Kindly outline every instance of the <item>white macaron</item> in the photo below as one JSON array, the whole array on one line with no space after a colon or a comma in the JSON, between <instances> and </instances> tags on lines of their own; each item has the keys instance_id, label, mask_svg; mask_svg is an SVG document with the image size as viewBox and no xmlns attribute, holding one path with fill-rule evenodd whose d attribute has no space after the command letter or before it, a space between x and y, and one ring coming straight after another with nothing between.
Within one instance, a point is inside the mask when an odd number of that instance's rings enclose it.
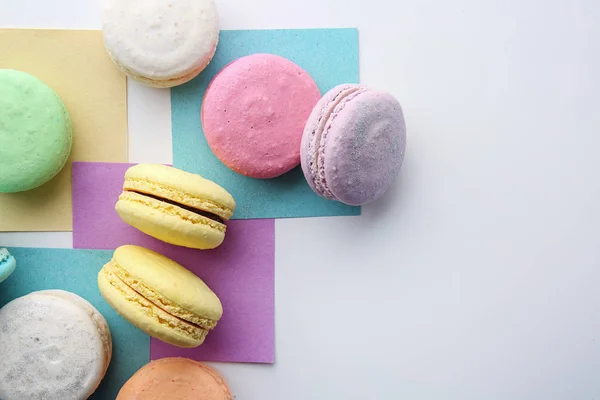
<instances>
[{"instance_id":1,"label":"white macaron","mask_svg":"<svg viewBox=\"0 0 600 400\"><path fill-rule=\"evenodd\" d=\"M219 31L219 22L217 10L214 0L105 0L102 27L105 46L110 57L121 70L134 79L150 86L167 88L182 84L196 77L209 63L214 55L218 41Z\"/></svg>"},{"instance_id":2,"label":"white macaron","mask_svg":"<svg viewBox=\"0 0 600 400\"><path fill-rule=\"evenodd\" d=\"M4 400L46 400L50 399L73 400L87 399L95 390L106 373L112 354L112 341L109 329L105 319L90 303L75 294L60 290L47 290L32 293L14 300L4 306L0 311L0 398Z\"/></svg>"}]
</instances>

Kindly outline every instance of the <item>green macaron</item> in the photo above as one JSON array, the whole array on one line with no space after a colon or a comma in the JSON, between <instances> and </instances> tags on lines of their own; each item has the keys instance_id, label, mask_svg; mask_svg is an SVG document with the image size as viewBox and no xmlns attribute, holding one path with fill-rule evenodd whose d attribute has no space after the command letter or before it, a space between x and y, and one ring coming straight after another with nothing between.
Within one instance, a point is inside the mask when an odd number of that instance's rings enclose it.
<instances>
[{"instance_id":1,"label":"green macaron","mask_svg":"<svg viewBox=\"0 0 600 400\"><path fill-rule=\"evenodd\" d=\"M7 69L0 69L0 193L11 193L25 191L38 187L50 180L59 173L66 163L72 147L72 128L70 118L64 104L59 97L51 88L35 77L25 72Z\"/></svg>"}]
</instances>

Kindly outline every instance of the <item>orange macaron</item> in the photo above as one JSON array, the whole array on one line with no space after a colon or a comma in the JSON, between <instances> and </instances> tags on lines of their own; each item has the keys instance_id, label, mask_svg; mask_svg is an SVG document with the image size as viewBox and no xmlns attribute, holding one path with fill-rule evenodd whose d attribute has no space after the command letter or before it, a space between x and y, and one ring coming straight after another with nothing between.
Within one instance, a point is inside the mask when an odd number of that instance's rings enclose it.
<instances>
[{"instance_id":1,"label":"orange macaron","mask_svg":"<svg viewBox=\"0 0 600 400\"><path fill-rule=\"evenodd\" d=\"M149 363L136 372L125 384L119 392L116 400L194 400L198 399L209 400L232 400L232 395L222 376L216 371L207 365L185 358L174 357L156 360Z\"/></svg>"}]
</instances>

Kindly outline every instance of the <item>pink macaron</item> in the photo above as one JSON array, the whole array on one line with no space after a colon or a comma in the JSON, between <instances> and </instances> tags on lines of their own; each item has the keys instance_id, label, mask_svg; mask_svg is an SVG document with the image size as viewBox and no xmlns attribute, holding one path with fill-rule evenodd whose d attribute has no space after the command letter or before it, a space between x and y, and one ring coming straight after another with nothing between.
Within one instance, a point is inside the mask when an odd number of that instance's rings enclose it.
<instances>
[{"instance_id":1,"label":"pink macaron","mask_svg":"<svg viewBox=\"0 0 600 400\"><path fill-rule=\"evenodd\" d=\"M223 68L213 79L206 90L201 109L201 120L207 143L216 156L229 168L246 176L265 179L279 176L291 170L300 163L300 144L305 124L314 106L322 96L315 82L307 72L291 61L279 56L270 54L253 54L234 61Z\"/></svg>"},{"instance_id":2,"label":"pink macaron","mask_svg":"<svg viewBox=\"0 0 600 400\"><path fill-rule=\"evenodd\" d=\"M346 84L331 89L317 104L311 114L304 131L301 146L301 159L303 172L311 188L320 196L352 205L363 205L377 199L387 191L400 171L404 156L406 141L406 130L404 117L400 104L391 94L360 85Z\"/></svg>"}]
</instances>

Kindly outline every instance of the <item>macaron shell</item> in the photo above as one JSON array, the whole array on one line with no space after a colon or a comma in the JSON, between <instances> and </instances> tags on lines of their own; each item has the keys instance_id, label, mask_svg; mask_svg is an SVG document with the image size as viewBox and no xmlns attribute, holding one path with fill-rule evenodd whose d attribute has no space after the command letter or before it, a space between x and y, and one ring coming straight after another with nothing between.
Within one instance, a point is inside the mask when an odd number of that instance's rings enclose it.
<instances>
[{"instance_id":1,"label":"macaron shell","mask_svg":"<svg viewBox=\"0 0 600 400\"><path fill-rule=\"evenodd\" d=\"M153 361L143 367L126 382L117 396L117 400L185 400L189 399L216 400L232 400L232 395L222 376L216 371L208 366L186 358L167 358Z\"/></svg>"},{"instance_id":2,"label":"macaron shell","mask_svg":"<svg viewBox=\"0 0 600 400\"><path fill-rule=\"evenodd\" d=\"M157 87L170 87L186 82L203 70L213 57L218 40L218 14L214 0L131 0L127 1L115 0L106 0L104 6L102 29L106 48L110 56L118 67L138 81Z\"/></svg>"},{"instance_id":3,"label":"macaron shell","mask_svg":"<svg viewBox=\"0 0 600 400\"><path fill-rule=\"evenodd\" d=\"M5 249L0 249L0 283L4 281L13 273L16 268L16 261L14 257Z\"/></svg>"},{"instance_id":4,"label":"macaron shell","mask_svg":"<svg viewBox=\"0 0 600 400\"><path fill-rule=\"evenodd\" d=\"M67 162L72 147L72 128L70 118L63 102L53 90L37 78L25 72L5 69L0 70L0 192L9 193L31 190L47 182L59 173Z\"/></svg>"},{"instance_id":5,"label":"macaron shell","mask_svg":"<svg viewBox=\"0 0 600 400\"><path fill-rule=\"evenodd\" d=\"M331 120L323 156L325 167L325 177L329 190L339 201L352 205L362 205L377 199L389 188L401 169L406 143L406 131L404 118L400 104L393 96L385 92L374 90L362 91L350 100L340 104L340 110Z\"/></svg>"},{"instance_id":6,"label":"macaron shell","mask_svg":"<svg viewBox=\"0 0 600 400\"><path fill-rule=\"evenodd\" d=\"M186 268L162 255L139 246L125 245L116 250L111 261L103 266L98 275L98 286L103 297L117 312L135 326L152 336L181 348L192 348L201 345L209 331L216 326L223 313L222 305L218 298L203 281Z\"/></svg>"},{"instance_id":7,"label":"macaron shell","mask_svg":"<svg viewBox=\"0 0 600 400\"><path fill-rule=\"evenodd\" d=\"M67 400L87 399L98 386L106 371L107 359L105 344L96 324L86 308L81 307L78 301L73 301L67 296L57 295L50 290L32 293L12 301L0 309L0 367L0 398L7 400L45 400L52 398Z\"/></svg>"},{"instance_id":8,"label":"macaron shell","mask_svg":"<svg viewBox=\"0 0 600 400\"><path fill-rule=\"evenodd\" d=\"M108 274L106 270L102 269L98 276L98 285L101 294L108 304L120 315L132 324L149 335L170 344L183 348L193 348L202 344L205 338L206 334L200 335L194 335L187 331L185 324L170 315L143 298L137 293L126 285L121 284Z\"/></svg>"},{"instance_id":9,"label":"macaron shell","mask_svg":"<svg viewBox=\"0 0 600 400\"><path fill-rule=\"evenodd\" d=\"M316 84L309 74L296 64L282 57L271 54L254 54L239 59L224 67L213 79L206 90L201 109L202 126L208 145L218 158L231 169L243 175L261 179L271 178L284 174L298 165L300 161L300 143L304 126L314 106L320 98L320 92Z\"/></svg>"}]
</instances>

